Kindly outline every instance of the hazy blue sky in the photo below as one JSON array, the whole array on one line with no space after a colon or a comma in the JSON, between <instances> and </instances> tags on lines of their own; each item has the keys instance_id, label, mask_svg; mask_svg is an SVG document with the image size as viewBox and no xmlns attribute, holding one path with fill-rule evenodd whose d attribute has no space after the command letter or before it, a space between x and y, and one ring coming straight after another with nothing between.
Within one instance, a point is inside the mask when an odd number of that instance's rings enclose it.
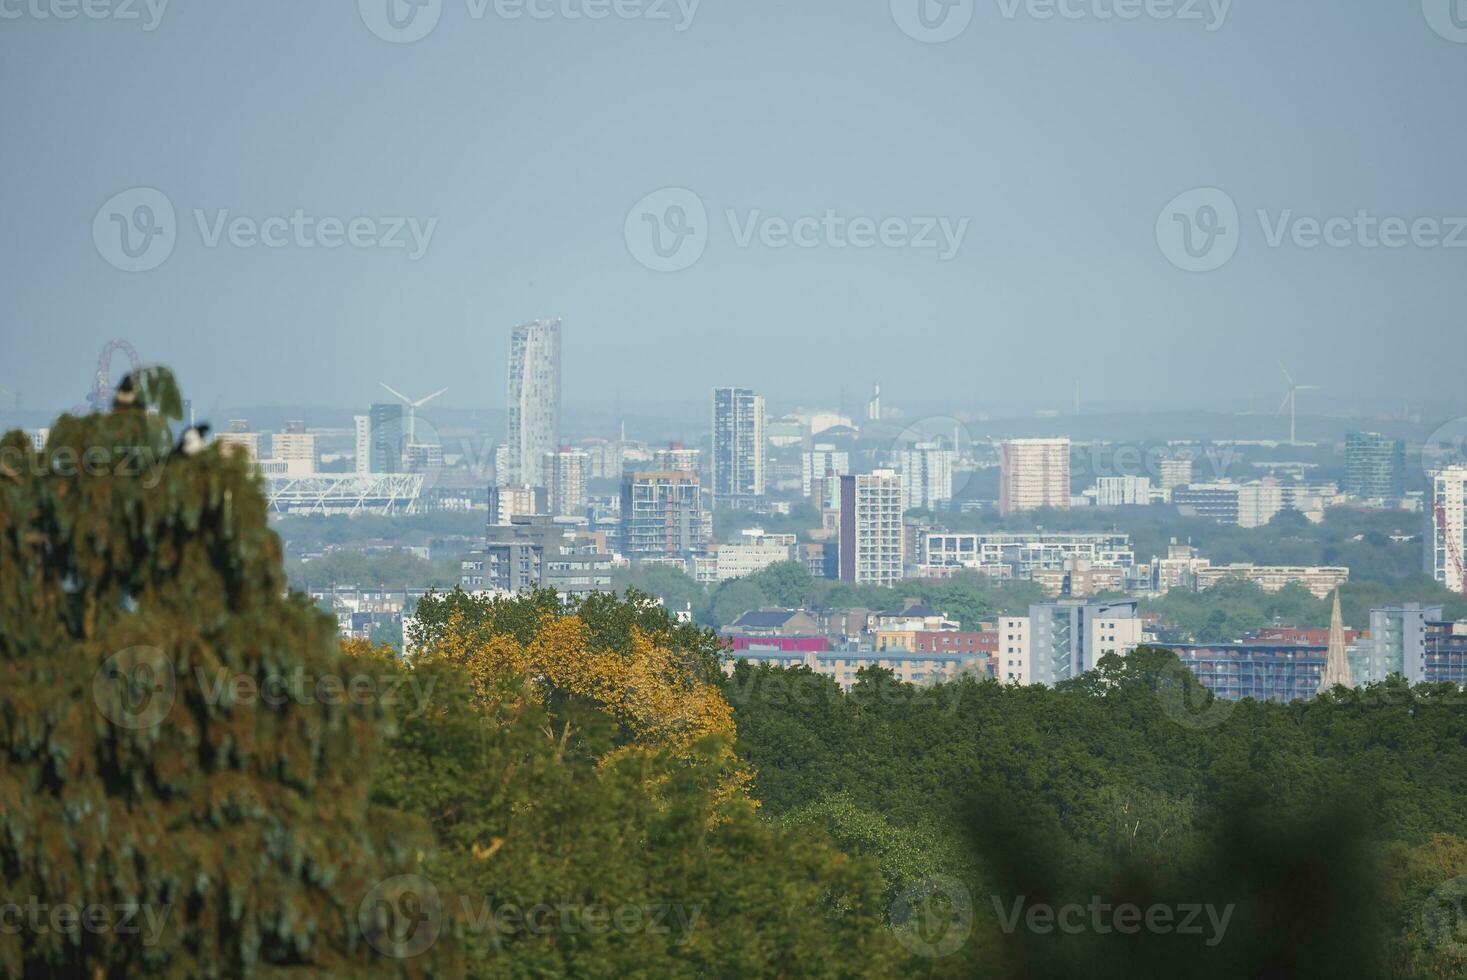
<instances>
[{"instance_id":1,"label":"hazy blue sky","mask_svg":"<svg viewBox=\"0 0 1467 980\"><path fill-rule=\"evenodd\" d=\"M948 43L922 43L901 30L888 0L703 0L686 30L674 1L667 18L567 19L589 0L555 0L550 19L507 18L473 0L442 0L435 29L414 43L388 43L369 30L374 0L326 2L170 3L153 31L144 0L135 0L139 20L37 17L64 0L0 0L0 318L5 339L0 381L35 408L79 402L103 341L116 334L176 369L199 402L358 405L379 397L378 378L414 393L449 385L451 405L501 407L510 327L537 316L563 317L569 401L693 401L715 383L756 385L784 402L833 402L842 383L854 399L879 378L890 396L975 409L1018 397L1065 401L1079 376L1090 398L1148 388L1161 399L1281 395L1277 357L1303 381L1393 398L1462 387L1467 351L1467 223L1457 247L1364 248L1355 230L1334 229L1347 248L1305 248L1266 240L1280 215L1467 218L1467 42L1442 0L1342 4L1339 0L1234 0L1221 23L1203 0L1196 20L1153 17L1103 19L1117 0L1069 0L1078 18L1043 19L1043 1L976 0L969 27ZM299 210L313 219L412 217L433 231L425 250L353 248L207 244L222 210L259 221ZM845 218L967 221L961 248L841 248L821 229L811 249L737 241L752 214L791 221L830 210ZM1237 255L1215 272L1183 272L1158 245L1158 231L1182 227L1162 211L1179 194L1206 186L1223 189L1241 212ZM707 210L702 257L682 272L653 272L626 239L649 219L631 212L643 197L666 187L691 189ZM176 244L156 269L125 273L96 244L134 218L135 196L95 219L112 196L139 186L161 190L176 212Z\"/></svg>"}]
</instances>

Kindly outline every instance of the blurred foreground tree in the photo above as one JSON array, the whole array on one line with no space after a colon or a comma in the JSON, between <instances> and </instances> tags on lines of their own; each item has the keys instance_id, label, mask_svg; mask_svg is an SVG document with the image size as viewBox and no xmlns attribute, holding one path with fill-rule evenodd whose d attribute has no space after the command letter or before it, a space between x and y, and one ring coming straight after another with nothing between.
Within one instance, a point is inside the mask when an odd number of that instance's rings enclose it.
<instances>
[{"instance_id":1,"label":"blurred foreground tree","mask_svg":"<svg viewBox=\"0 0 1467 980\"><path fill-rule=\"evenodd\" d=\"M341 686L359 676L373 684L372 666L342 656L332 620L286 592L279 541L267 526L266 501L246 459L214 447L175 450L166 419L178 416L178 389L165 369L152 369L121 385L113 412L58 420L40 452L18 431L0 439L0 661L0 895L29 911L20 927L0 929L0 969L11 976L234 976L289 966L325 974L393 973L409 962L385 958L372 948L393 942L360 926L362 903L379 879L418 867L422 823L368 810L368 774L388 718L380 698L347 696ZM445 943L404 972L431 972L453 952Z\"/></svg>"}]
</instances>

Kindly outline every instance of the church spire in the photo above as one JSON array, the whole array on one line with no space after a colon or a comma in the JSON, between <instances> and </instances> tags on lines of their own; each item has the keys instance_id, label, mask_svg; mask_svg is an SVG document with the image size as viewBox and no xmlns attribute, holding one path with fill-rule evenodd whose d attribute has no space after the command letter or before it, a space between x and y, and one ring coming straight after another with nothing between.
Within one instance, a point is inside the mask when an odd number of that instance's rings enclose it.
<instances>
[{"instance_id":1,"label":"church spire","mask_svg":"<svg viewBox=\"0 0 1467 980\"><path fill-rule=\"evenodd\" d=\"M1339 685L1354 687L1347 657L1338 587L1334 594L1333 610L1329 636L1327 659L1319 690L1321 694Z\"/></svg>"}]
</instances>

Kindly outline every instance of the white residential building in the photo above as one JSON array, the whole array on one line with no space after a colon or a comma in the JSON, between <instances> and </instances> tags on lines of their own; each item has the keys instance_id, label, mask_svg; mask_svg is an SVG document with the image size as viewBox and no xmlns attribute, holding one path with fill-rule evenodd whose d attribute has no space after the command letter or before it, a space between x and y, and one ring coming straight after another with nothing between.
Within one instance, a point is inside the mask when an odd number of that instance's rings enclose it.
<instances>
[{"instance_id":1,"label":"white residential building","mask_svg":"<svg viewBox=\"0 0 1467 980\"><path fill-rule=\"evenodd\" d=\"M1049 507L1068 510L1071 503L1070 480L1070 440L1066 438L1016 439L1003 442L1000 448L1000 485L999 512L1004 515Z\"/></svg>"},{"instance_id":2,"label":"white residential building","mask_svg":"<svg viewBox=\"0 0 1467 980\"><path fill-rule=\"evenodd\" d=\"M1067 561L1084 560L1097 567L1129 567L1134 564L1134 551L1129 535L1117 532L1014 532L959 533L933 531L924 534L918 544L918 562L925 566L956 566L979 570L1005 565L1013 574L1020 575L1043 569L1063 569Z\"/></svg>"},{"instance_id":3,"label":"white residential building","mask_svg":"<svg viewBox=\"0 0 1467 980\"><path fill-rule=\"evenodd\" d=\"M545 454L544 463L549 512L555 516L584 516L586 510L590 460L588 454L582 450L564 446Z\"/></svg>"},{"instance_id":4,"label":"white residential building","mask_svg":"<svg viewBox=\"0 0 1467 980\"><path fill-rule=\"evenodd\" d=\"M1432 506L1429 562L1434 579L1452 592L1463 593L1467 586L1467 514L1467 465L1457 464L1438 471L1432 477Z\"/></svg>"},{"instance_id":5,"label":"white residential building","mask_svg":"<svg viewBox=\"0 0 1467 980\"><path fill-rule=\"evenodd\" d=\"M778 563L796 560L797 535L791 534L766 534L761 528L743 529L738 543L718 545L713 556L715 560L715 580L720 582L743 577Z\"/></svg>"},{"instance_id":6,"label":"white residential building","mask_svg":"<svg viewBox=\"0 0 1467 980\"><path fill-rule=\"evenodd\" d=\"M802 495L809 499L813 494L816 481L832 477L840 477L850 474L849 452L837 450L834 445L820 443L802 454Z\"/></svg>"},{"instance_id":7,"label":"white residential building","mask_svg":"<svg viewBox=\"0 0 1467 980\"><path fill-rule=\"evenodd\" d=\"M357 475L362 476L371 473L371 424L370 416L360 415L354 417L354 470Z\"/></svg>"},{"instance_id":8,"label":"white residential building","mask_svg":"<svg viewBox=\"0 0 1467 980\"><path fill-rule=\"evenodd\" d=\"M1152 486L1150 477L1124 476L1102 477L1096 479L1096 506L1101 507L1145 506L1151 503Z\"/></svg>"},{"instance_id":9,"label":"white residential building","mask_svg":"<svg viewBox=\"0 0 1467 980\"><path fill-rule=\"evenodd\" d=\"M561 411L561 322L555 319L544 319L516 327L512 333L508 367L507 430L505 470L497 474L500 485L544 485L544 456L558 447Z\"/></svg>"},{"instance_id":10,"label":"white residential building","mask_svg":"<svg viewBox=\"0 0 1467 980\"><path fill-rule=\"evenodd\" d=\"M904 504L907 509L932 510L949 503L953 497L953 471L956 460L956 452L937 441L919 443L899 450L894 454L904 482Z\"/></svg>"},{"instance_id":11,"label":"white residential building","mask_svg":"<svg viewBox=\"0 0 1467 980\"><path fill-rule=\"evenodd\" d=\"M1189 457L1176 457L1160 460L1158 464L1159 485L1162 491L1169 495L1174 488L1190 484L1193 479L1193 459Z\"/></svg>"},{"instance_id":12,"label":"white residential building","mask_svg":"<svg viewBox=\"0 0 1467 980\"><path fill-rule=\"evenodd\" d=\"M274 434L271 439L271 459L276 462L285 464L284 473L290 476L312 476L318 471L318 453L317 438L315 434L302 431L289 431Z\"/></svg>"},{"instance_id":13,"label":"white residential building","mask_svg":"<svg viewBox=\"0 0 1467 980\"><path fill-rule=\"evenodd\" d=\"M839 568L841 580L859 584L894 585L903 578L903 506L904 496L901 476L891 469L881 469L868 474L843 476L840 483Z\"/></svg>"},{"instance_id":14,"label":"white residential building","mask_svg":"<svg viewBox=\"0 0 1467 980\"><path fill-rule=\"evenodd\" d=\"M1007 617L999 620L997 679L1005 683L1052 685L1078 677L1095 668L1101 659L1110 654L1126 656L1143 641L1143 622L1137 615L1137 603L1061 599L1056 602L1031 606L1028 617Z\"/></svg>"}]
</instances>

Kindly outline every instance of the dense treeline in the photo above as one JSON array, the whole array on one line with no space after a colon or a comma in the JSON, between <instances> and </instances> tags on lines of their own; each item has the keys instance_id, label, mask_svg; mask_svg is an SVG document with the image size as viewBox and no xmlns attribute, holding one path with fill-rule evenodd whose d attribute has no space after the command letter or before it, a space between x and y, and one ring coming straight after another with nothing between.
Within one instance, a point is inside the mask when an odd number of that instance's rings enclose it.
<instances>
[{"instance_id":1,"label":"dense treeline","mask_svg":"<svg viewBox=\"0 0 1467 980\"><path fill-rule=\"evenodd\" d=\"M922 691L896 682L885 671L868 672L849 694L808 671L739 666L727 686L738 727L738 754L758 772L753 791L770 814L823 826L849 851L879 858L890 895L937 871L960 881L975 910L971 968L984 975L1219 976L1299 975L1460 976L1467 923L1460 904L1467 874L1467 696L1451 687L1408 689L1398 682L1291 705L1213 702L1168 651L1143 648L1127 659L1109 658L1100 671L1052 690L967 681ZM1217 945L1087 934L1075 937L1002 931L1004 911L1021 895L1085 904L1092 894L1137 902L1200 900L1236 908L1230 929Z\"/></svg>"}]
</instances>

